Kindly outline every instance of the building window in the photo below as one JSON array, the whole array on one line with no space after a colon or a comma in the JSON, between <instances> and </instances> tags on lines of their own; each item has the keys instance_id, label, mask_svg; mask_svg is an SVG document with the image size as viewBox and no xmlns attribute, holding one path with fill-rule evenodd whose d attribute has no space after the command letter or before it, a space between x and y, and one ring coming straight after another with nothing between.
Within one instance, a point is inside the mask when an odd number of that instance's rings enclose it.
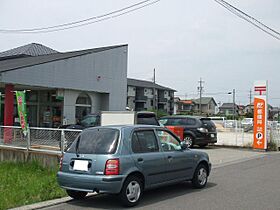
<instances>
[{"instance_id":1,"label":"building window","mask_svg":"<svg viewBox=\"0 0 280 210\"><path fill-rule=\"evenodd\" d=\"M29 91L31 92L26 92L26 101L31 102L37 102L38 100L38 92L36 91Z\"/></svg>"},{"instance_id":2,"label":"building window","mask_svg":"<svg viewBox=\"0 0 280 210\"><path fill-rule=\"evenodd\" d=\"M80 94L76 101L76 105L91 105L91 101L89 96L87 94L83 93L81 94Z\"/></svg>"},{"instance_id":3,"label":"building window","mask_svg":"<svg viewBox=\"0 0 280 210\"><path fill-rule=\"evenodd\" d=\"M91 100L89 96L87 94L83 93L79 95L76 101L76 112L75 117L76 115L76 121L79 122L85 115L86 117L86 115L91 113Z\"/></svg>"}]
</instances>

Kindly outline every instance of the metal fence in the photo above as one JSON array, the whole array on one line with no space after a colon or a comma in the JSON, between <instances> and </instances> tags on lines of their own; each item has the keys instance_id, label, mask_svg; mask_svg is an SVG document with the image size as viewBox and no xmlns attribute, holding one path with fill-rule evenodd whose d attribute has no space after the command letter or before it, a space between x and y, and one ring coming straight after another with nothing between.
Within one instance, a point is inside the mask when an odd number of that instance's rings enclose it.
<instances>
[{"instance_id":1,"label":"metal fence","mask_svg":"<svg viewBox=\"0 0 280 210\"><path fill-rule=\"evenodd\" d=\"M29 127L28 131L27 136L24 136L22 131L20 127L12 126L0 126L0 146L17 148L30 150L34 150L45 151L45 150L55 152L53 153L58 153L62 152L74 141L81 131L82 130L66 129L44 128Z\"/></svg>"},{"instance_id":2,"label":"metal fence","mask_svg":"<svg viewBox=\"0 0 280 210\"><path fill-rule=\"evenodd\" d=\"M29 127L27 136L24 136L22 131L20 127L12 126L0 126L0 146L5 147L10 147L29 150L53 152L54 153L61 153L74 141L81 131L82 130L66 129L44 128ZM215 122L217 129L218 136L218 140L217 145L237 146L242 147L252 147L253 141L253 129L246 130L245 128L240 126L240 122L237 122L222 124ZM276 126L268 126L268 142L274 142L278 149L280 146L280 128ZM234 126L228 126L229 124Z\"/></svg>"},{"instance_id":3,"label":"metal fence","mask_svg":"<svg viewBox=\"0 0 280 210\"><path fill-rule=\"evenodd\" d=\"M220 145L234 146L247 147L252 147L254 137L253 134L253 125L246 125L242 124L242 121L232 120L217 120L219 121L214 121L217 128L218 137L218 141L217 144ZM278 122L268 121L267 131L267 135L268 143L275 143L277 148L279 148L280 146L280 128L277 123Z\"/></svg>"},{"instance_id":4,"label":"metal fence","mask_svg":"<svg viewBox=\"0 0 280 210\"><path fill-rule=\"evenodd\" d=\"M275 143L277 148L280 149L280 128L271 128L269 132L269 138L271 142Z\"/></svg>"}]
</instances>

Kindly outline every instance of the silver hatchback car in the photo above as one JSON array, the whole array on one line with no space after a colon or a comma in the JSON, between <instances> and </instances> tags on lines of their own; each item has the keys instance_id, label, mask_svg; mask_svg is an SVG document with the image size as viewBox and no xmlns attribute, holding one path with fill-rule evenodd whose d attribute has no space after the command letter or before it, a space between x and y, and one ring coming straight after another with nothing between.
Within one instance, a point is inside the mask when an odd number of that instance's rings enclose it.
<instances>
[{"instance_id":1,"label":"silver hatchback car","mask_svg":"<svg viewBox=\"0 0 280 210\"><path fill-rule=\"evenodd\" d=\"M129 126L110 126L89 128L83 131L66 151L61 159L60 166L60 170L57 175L58 182L62 188L66 189L68 195L75 199L82 199L90 192L114 194L118 194L122 203L126 206L134 206L138 204L140 200L144 190L153 188L168 184L186 181L192 181L194 188L202 188L206 185L209 174L211 170L211 165L208 154L200 151L190 150L179 138L166 128L156 126L133 125Z\"/></svg>"}]
</instances>

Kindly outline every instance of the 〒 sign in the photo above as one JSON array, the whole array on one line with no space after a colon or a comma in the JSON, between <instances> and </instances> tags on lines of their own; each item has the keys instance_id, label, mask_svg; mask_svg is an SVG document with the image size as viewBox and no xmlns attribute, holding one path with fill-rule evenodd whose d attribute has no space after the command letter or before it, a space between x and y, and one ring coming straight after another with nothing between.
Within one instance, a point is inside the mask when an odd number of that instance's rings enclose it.
<instances>
[{"instance_id":1,"label":"\u3012 sign","mask_svg":"<svg viewBox=\"0 0 280 210\"><path fill-rule=\"evenodd\" d=\"M254 89L255 93L258 93L260 95L266 95L266 86L255 86Z\"/></svg>"},{"instance_id":2,"label":"\u3012 sign","mask_svg":"<svg viewBox=\"0 0 280 210\"><path fill-rule=\"evenodd\" d=\"M254 137L253 148L255 149L259 149L266 150L267 148L267 81L256 81L254 87L255 92L254 103Z\"/></svg>"}]
</instances>

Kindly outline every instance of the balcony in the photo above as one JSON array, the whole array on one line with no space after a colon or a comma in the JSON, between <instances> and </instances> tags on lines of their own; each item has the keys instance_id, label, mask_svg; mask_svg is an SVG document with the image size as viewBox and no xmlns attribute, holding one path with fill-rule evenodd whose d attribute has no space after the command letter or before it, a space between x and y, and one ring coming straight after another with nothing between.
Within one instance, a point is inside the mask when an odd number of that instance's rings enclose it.
<instances>
[{"instance_id":1,"label":"balcony","mask_svg":"<svg viewBox=\"0 0 280 210\"><path fill-rule=\"evenodd\" d=\"M167 98L158 98L158 103L167 103Z\"/></svg>"},{"instance_id":2,"label":"balcony","mask_svg":"<svg viewBox=\"0 0 280 210\"><path fill-rule=\"evenodd\" d=\"M147 100L147 96L136 96L135 101L136 102L146 102Z\"/></svg>"}]
</instances>

